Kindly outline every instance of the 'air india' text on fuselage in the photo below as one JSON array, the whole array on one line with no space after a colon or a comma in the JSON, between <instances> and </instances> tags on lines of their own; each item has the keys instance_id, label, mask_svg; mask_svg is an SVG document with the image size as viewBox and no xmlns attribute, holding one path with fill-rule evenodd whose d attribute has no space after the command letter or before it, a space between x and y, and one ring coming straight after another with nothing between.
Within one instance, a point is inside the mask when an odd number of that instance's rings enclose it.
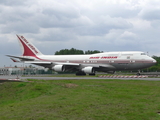
<instances>
[{"instance_id":1,"label":"'air india' text on fuselage","mask_svg":"<svg viewBox=\"0 0 160 120\"><path fill-rule=\"evenodd\" d=\"M88 59L117 59L119 57L117 56L104 56L100 57L91 57Z\"/></svg>"}]
</instances>

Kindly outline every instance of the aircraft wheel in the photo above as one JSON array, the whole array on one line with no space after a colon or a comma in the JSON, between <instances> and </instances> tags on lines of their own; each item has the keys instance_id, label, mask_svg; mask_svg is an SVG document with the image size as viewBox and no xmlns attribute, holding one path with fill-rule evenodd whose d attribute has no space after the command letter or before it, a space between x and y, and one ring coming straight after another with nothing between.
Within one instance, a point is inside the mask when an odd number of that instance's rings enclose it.
<instances>
[{"instance_id":1,"label":"aircraft wheel","mask_svg":"<svg viewBox=\"0 0 160 120\"><path fill-rule=\"evenodd\" d=\"M138 76L142 75L140 74L140 70L138 70L137 76Z\"/></svg>"},{"instance_id":2,"label":"aircraft wheel","mask_svg":"<svg viewBox=\"0 0 160 120\"><path fill-rule=\"evenodd\" d=\"M142 74L138 73L137 72L137 76L140 76Z\"/></svg>"}]
</instances>

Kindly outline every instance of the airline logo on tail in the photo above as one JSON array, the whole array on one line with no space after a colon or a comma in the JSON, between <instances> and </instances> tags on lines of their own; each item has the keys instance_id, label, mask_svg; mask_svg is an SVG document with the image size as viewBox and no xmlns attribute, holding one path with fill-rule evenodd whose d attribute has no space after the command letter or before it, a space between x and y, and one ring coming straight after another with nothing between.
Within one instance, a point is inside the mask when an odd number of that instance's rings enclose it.
<instances>
[{"instance_id":1,"label":"airline logo on tail","mask_svg":"<svg viewBox=\"0 0 160 120\"><path fill-rule=\"evenodd\" d=\"M31 49L36 53L38 53L38 52L35 47L30 44L29 43L23 36L20 36L23 41L27 44L28 44L28 45L30 48Z\"/></svg>"},{"instance_id":2,"label":"airline logo on tail","mask_svg":"<svg viewBox=\"0 0 160 120\"><path fill-rule=\"evenodd\" d=\"M31 56L35 57L37 55L42 55L42 53L33 45L26 40L23 36L17 35L19 41L23 50L23 56Z\"/></svg>"}]
</instances>

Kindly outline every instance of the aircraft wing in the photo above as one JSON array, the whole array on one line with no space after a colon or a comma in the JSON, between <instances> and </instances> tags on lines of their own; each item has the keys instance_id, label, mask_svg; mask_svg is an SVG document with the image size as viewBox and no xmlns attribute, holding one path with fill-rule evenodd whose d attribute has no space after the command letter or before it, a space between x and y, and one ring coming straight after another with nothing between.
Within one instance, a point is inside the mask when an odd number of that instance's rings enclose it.
<instances>
[{"instance_id":1,"label":"aircraft wing","mask_svg":"<svg viewBox=\"0 0 160 120\"><path fill-rule=\"evenodd\" d=\"M48 65L52 64L55 65L68 65L79 66L81 64L71 63L65 63L57 62L43 61L25 61L25 63L32 64L42 65L40 64L45 65L45 64Z\"/></svg>"},{"instance_id":2,"label":"aircraft wing","mask_svg":"<svg viewBox=\"0 0 160 120\"><path fill-rule=\"evenodd\" d=\"M60 62L43 61L39 61L31 58L20 57L22 56L18 57L18 56L7 55L5 56L11 57L11 59L15 62L19 62L24 61L24 63L37 65L47 68L51 68L55 65L64 65L66 69L73 71L75 71L79 69L81 69L85 67L92 67L99 71L104 70L104 71L112 69L115 69L115 67L109 64L90 64L76 63ZM20 61L18 61L12 58L15 58L22 60Z\"/></svg>"},{"instance_id":3,"label":"aircraft wing","mask_svg":"<svg viewBox=\"0 0 160 120\"><path fill-rule=\"evenodd\" d=\"M67 67L68 69L72 68L72 69L77 67L81 65L80 64L72 63L65 63L57 62L43 61L25 61L24 63L37 65L42 66L47 68L51 68L55 65L63 65Z\"/></svg>"},{"instance_id":4,"label":"aircraft wing","mask_svg":"<svg viewBox=\"0 0 160 120\"><path fill-rule=\"evenodd\" d=\"M17 58L23 61L34 61L34 59L30 58L21 57L9 55L5 55L12 58Z\"/></svg>"},{"instance_id":5,"label":"aircraft wing","mask_svg":"<svg viewBox=\"0 0 160 120\"><path fill-rule=\"evenodd\" d=\"M32 64L42 66L43 67L52 69L53 66L58 65L64 65L66 69L66 70L71 71L76 71L80 65L81 64L73 63L67 63L57 62L43 61L25 61L24 63Z\"/></svg>"},{"instance_id":6,"label":"aircraft wing","mask_svg":"<svg viewBox=\"0 0 160 120\"><path fill-rule=\"evenodd\" d=\"M68 69L76 69L90 66L91 67L99 69L103 68L102 69L104 68L107 69L114 69L115 67L109 64L85 64L73 63L69 63L65 62L67 63L62 62L64 63L60 62L56 62L44 61L26 61L23 63L33 64L41 66L50 68L55 65L63 65Z\"/></svg>"},{"instance_id":7,"label":"aircraft wing","mask_svg":"<svg viewBox=\"0 0 160 120\"><path fill-rule=\"evenodd\" d=\"M85 67L89 66L97 68L101 67L110 68L115 68L111 65L107 64L85 64L73 63L69 63L65 62L67 63L57 62L43 61L25 61L25 63L39 65L52 65L50 64L55 65L59 65L72 66L78 66L76 67L81 66Z\"/></svg>"}]
</instances>

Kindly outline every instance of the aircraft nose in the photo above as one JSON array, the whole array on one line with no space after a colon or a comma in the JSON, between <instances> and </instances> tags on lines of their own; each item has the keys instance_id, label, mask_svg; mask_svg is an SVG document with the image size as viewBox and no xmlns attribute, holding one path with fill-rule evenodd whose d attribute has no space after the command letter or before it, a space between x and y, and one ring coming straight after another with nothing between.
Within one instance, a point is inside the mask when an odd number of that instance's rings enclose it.
<instances>
[{"instance_id":1,"label":"aircraft nose","mask_svg":"<svg viewBox=\"0 0 160 120\"><path fill-rule=\"evenodd\" d=\"M152 61L154 65L155 64L158 62L156 60L152 58L154 60Z\"/></svg>"}]
</instances>

